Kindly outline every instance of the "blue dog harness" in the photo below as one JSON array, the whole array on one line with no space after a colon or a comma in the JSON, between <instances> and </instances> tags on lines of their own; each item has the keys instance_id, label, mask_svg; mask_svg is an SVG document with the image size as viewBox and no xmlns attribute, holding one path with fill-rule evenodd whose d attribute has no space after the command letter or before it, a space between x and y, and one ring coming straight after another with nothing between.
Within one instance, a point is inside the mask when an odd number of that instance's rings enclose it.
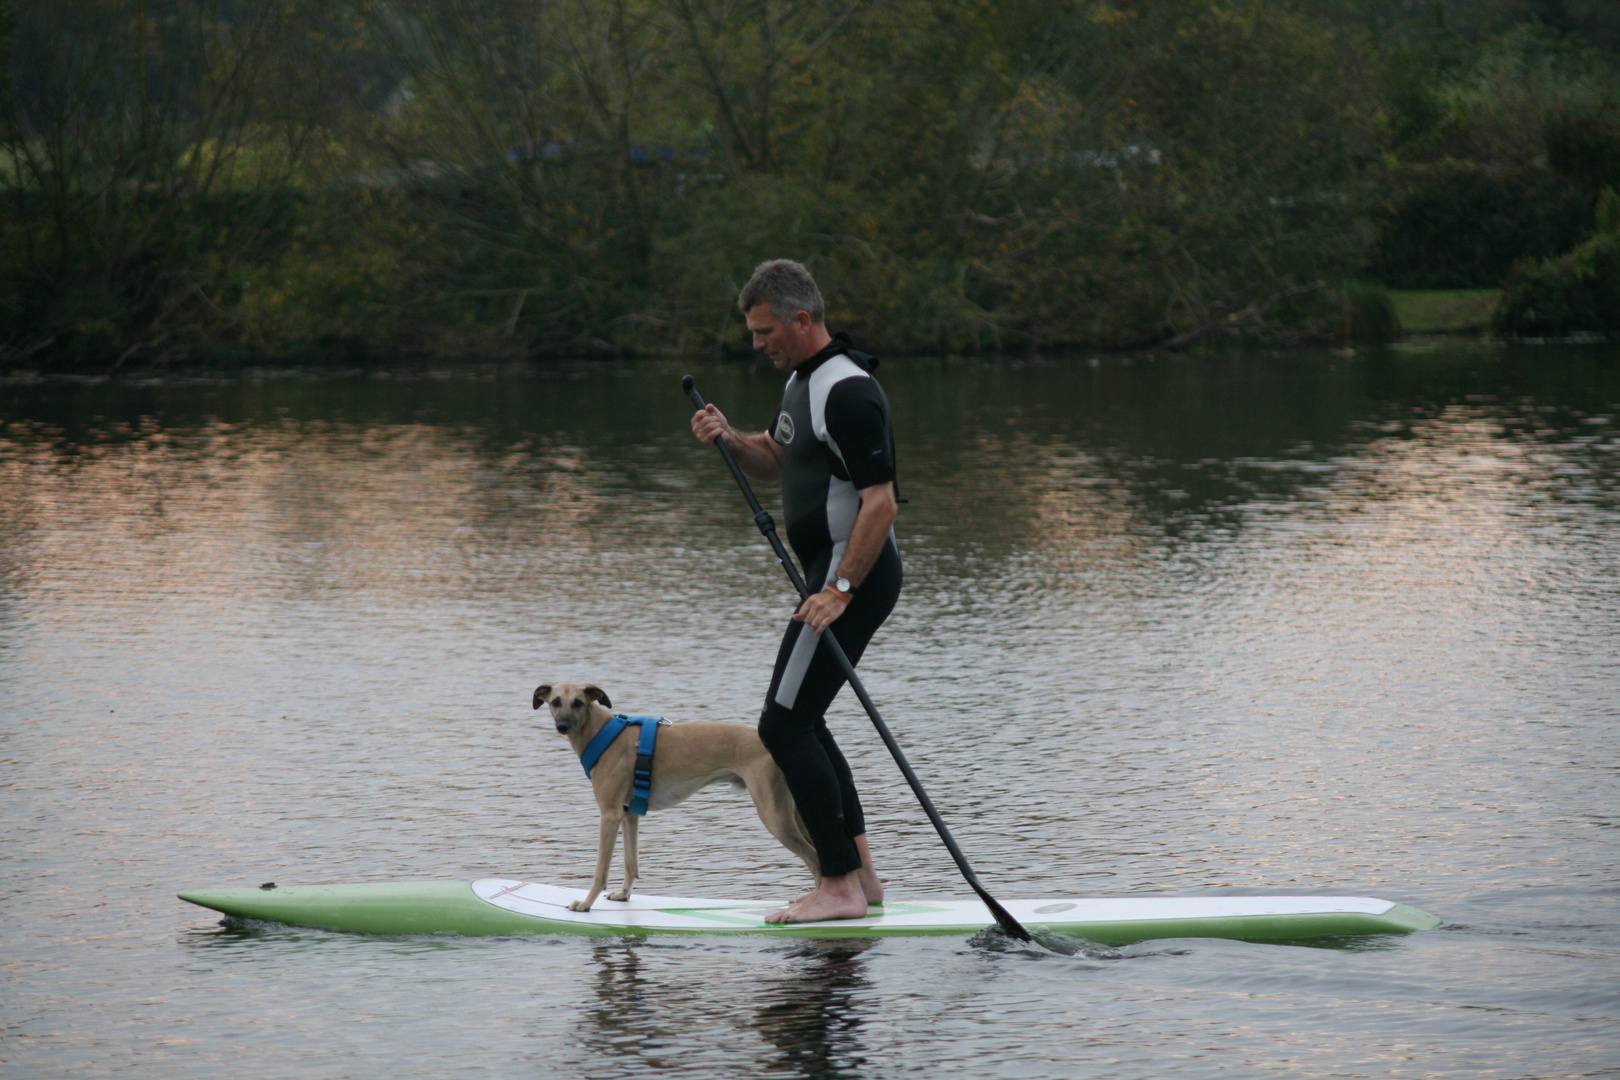
<instances>
[{"instance_id":1,"label":"blue dog harness","mask_svg":"<svg viewBox=\"0 0 1620 1080\"><path fill-rule=\"evenodd\" d=\"M633 773L633 788L632 799L625 809L630 813L638 816L646 814L650 795L651 769L659 724L668 722L660 718L614 714L587 746L581 757L581 764L588 779L601 756L627 726L639 725L641 729Z\"/></svg>"}]
</instances>

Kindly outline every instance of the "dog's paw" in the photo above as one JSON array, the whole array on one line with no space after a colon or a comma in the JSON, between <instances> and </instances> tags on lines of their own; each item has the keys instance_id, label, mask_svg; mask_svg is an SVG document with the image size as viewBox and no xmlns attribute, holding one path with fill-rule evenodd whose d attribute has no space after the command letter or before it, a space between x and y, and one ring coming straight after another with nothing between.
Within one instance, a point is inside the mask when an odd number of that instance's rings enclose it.
<instances>
[{"instance_id":1,"label":"dog's paw","mask_svg":"<svg viewBox=\"0 0 1620 1080\"><path fill-rule=\"evenodd\" d=\"M607 895L607 899L614 901L623 902L628 900L631 894L629 890L620 890Z\"/></svg>"},{"instance_id":2,"label":"dog's paw","mask_svg":"<svg viewBox=\"0 0 1620 1080\"><path fill-rule=\"evenodd\" d=\"M584 901L575 900L567 905L568 909L573 911L580 912L588 911L591 905Z\"/></svg>"}]
</instances>

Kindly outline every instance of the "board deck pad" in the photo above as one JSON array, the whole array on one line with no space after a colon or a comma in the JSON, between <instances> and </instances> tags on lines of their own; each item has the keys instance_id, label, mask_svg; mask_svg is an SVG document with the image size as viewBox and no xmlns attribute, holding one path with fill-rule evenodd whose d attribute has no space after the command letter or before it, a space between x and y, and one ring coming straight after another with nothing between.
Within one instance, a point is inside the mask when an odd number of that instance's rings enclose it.
<instances>
[{"instance_id":1,"label":"board deck pad","mask_svg":"<svg viewBox=\"0 0 1620 1080\"><path fill-rule=\"evenodd\" d=\"M995 919L979 899L898 900L873 908L865 918L781 926L765 923L765 916L783 906L781 902L632 895L628 901L616 902L599 898L590 912L573 912L566 905L585 896L586 891L507 879L483 879L472 883L475 895L506 910L552 921L636 931L779 932L792 929L856 933L860 935L970 933L994 924ZM1002 904L1022 925L1058 930L1158 923L1166 927L1210 920L1267 920L1320 917L1383 918L1400 905L1386 900L1356 897L1264 897L1186 898L1136 897L1011 900Z\"/></svg>"},{"instance_id":2,"label":"board deck pad","mask_svg":"<svg viewBox=\"0 0 1620 1080\"><path fill-rule=\"evenodd\" d=\"M784 925L766 924L765 916L782 906L782 901L634 895L623 903L600 897L589 912L570 911L568 904L584 898L587 891L509 878L487 878L469 882L412 882L201 891L179 894L182 899L233 916L360 933L497 935L519 933L651 934L758 934L819 937L856 937L974 933L995 923L984 903L977 899L894 899L858 919ZM1052 898L1003 901L1003 906L1022 924L1112 944L1171 937L1217 937L1259 941L1280 941L1355 934L1403 933L1438 926L1440 920L1413 907L1378 898L1333 896L1230 896L1196 897L1123 896L1103 898Z\"/></svg>"}]
</instances>

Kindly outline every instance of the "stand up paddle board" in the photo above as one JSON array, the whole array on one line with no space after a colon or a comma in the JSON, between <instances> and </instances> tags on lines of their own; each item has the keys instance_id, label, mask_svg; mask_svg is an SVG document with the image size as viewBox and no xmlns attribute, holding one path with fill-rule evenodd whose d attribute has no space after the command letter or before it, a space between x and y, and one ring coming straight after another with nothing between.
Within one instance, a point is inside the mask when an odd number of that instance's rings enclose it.
<instances>
[{"instance_id":1,"label":"stand up paddle board","mask_svg":"<svg viewBox=\"0 0 1620 1080\"><path fill-rule=\"evenodd\" d=\"M636 894L623 903L600 897L590 912L570 911L568 904L585 897L585 890L503 878L477 880L250 888L182 892L179 898L233 917L368 934L508 935L521 933L646 934L753 934L831 938L919 935L967 935L994 924L988 909L979 899L892 900L859 919L785 925L766 924L763 917L782 906L779 901L669 897ZM1377 898L1315 896L1127 897L1011 900L1002 905L1021 923L1109 944L1178 937L1210 937L1257 941L1281 941L1345 935L1403 933L1437 927L1441 920L1416 908Z\"/></svg>"}]
</instances>

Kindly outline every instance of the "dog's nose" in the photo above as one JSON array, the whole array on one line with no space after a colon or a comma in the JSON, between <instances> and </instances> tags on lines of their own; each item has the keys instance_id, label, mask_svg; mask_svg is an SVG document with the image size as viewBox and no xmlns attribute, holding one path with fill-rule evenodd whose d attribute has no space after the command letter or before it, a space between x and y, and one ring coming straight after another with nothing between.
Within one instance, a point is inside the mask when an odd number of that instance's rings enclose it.
<instances>
[{"instance_id":1,"label":"dog's nose","mask_svg":"<svg viewBox=\"0 0 1620 1080\"><path fill-rule=\"evenodd\" d=\"M557 731L563 734L567 734L569 729L567 724L563 722L557 722L555 726Z\"/></svg>"}]
</instances>

